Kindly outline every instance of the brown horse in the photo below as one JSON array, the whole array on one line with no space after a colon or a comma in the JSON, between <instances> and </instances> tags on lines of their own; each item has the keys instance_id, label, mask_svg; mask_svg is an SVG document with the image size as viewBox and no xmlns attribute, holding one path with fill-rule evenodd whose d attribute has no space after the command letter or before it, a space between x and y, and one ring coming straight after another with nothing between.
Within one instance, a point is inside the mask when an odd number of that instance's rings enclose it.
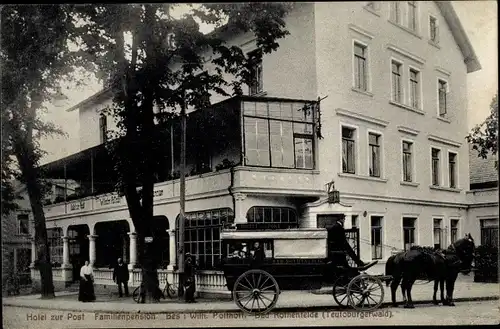
<instances>
[{"instance_id":1,"label":"brown horse","mask_svg":"<svg viewBox=\"0 0 500 329\"><path fill-rule=\"evenodd\" d=\"M466 234L464 238L458 240L449 246L446 250L438 251L429 251L422 247L416 248L401 252L390 257L386 263L386 275L393 277L386 280L387 286L391 285L391 293L393 306L397 307L396 298L396 294L397 288L402 280L401 286L405 308L414 308L411 294L411 290L415 281L424 277L430 280L434 280L434 287L433 302L437 305L436 295L439 282L441 293L441 302L445 305L454 306L453 297L455 282L460 272L469 273L474 256L474 252L475 248L474 241L470 234ZM444 296L444 285L446 282L446 299Z\"/></svg>"}]
</instances>

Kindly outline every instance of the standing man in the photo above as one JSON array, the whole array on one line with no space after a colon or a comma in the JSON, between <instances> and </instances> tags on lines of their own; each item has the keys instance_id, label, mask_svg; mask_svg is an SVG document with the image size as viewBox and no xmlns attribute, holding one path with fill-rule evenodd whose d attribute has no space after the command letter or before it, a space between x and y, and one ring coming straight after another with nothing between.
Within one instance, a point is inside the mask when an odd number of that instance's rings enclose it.
<instances>
[{"instance_id":1,"label":"standing man","mask_svg":"<svg viewBox=\"0 0 500 329\"><path fill-rule=\"evenodd\" d=\"M328 229L328 243L330 244L329 249L329 256L330 260L337 266L342 266L348 268L350 267L347 260L346 255L350 256L358 266L363 266L368 264L364 263L354 251L347 240L344 228L345 217L341 215L336 221L333 226Z\"/></svg>"},{"instance_id":2,"label":"standing man","mask_svg":"<svg viewBox=\"0 0 500 329\"><path fill-rule=\"evenodd\" d=\"M194 258L190 253L186 253L185 268L185 301L188 303L196 303L195 299L196 285L195 278L197 266L196 262Z\"/></svg>"},{"instance_id":3,"label":"standing man","mask_svg":"<svg viewBox=\"0 0 500 329\"><path fill-rule=\"evenodd\" d=\"M125 292L125 296L128 297L129 295L128 287L129 273L128 269L126 264L123 263L121 258L118 258L118 262L114 269L113 274L113 281L117 283L118 287L119 297L123 296L122 292L122 288L121 285L123 284Z\"/></svg>"}]
</instances>

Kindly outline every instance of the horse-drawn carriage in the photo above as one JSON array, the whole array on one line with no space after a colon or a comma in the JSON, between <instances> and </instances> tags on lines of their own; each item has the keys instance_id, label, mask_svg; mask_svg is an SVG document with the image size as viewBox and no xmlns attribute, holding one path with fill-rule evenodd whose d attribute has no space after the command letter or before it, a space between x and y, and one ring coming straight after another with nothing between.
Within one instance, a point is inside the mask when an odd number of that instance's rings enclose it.
<instances>
[{"instance_id":1,"label":"horse-drawn carriage","mask_svg":"<svg viewBox=\"0 0 500 329\"><path fill-rule=\"evenodd\" d=\"M341 267L330 261L329 255L327 230L320 228L309 229L244 230L236 229L224 229L221 234L224 250L226 256L222 263L227 284L227 288L231 291L235 302L242 311L252 314L265 314L274 308L282 290L313 290L318 289L325 285L333 285L333 297L340 306L349 306L357 310L373 310L379 307L384 300L383 277L363 273L377 262L373 262L361 267Z\"/></svg>"}]
</instances>

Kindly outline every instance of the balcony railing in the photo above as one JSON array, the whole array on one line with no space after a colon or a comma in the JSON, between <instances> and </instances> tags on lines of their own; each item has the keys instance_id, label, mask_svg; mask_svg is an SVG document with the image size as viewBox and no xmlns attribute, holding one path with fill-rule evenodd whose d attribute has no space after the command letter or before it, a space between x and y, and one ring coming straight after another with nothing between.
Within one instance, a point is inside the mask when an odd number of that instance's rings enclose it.
<instances>
[{"instance_id":1,"label":"balcony railing","mask_svg":"<svg viewBox=\"0 0 500 329\"><path fill-rule=\"evenodd\" d=\"M124 196L120 197L117 193L108 193L95 196L86 197L68 202L45 206L44 210L47 218L71 214L82 213L92 211L106 210L112 208L118 208L126 206L126 201ZM217 172L212 172L196 176L186 177L186 195L191 195L207 193L217 191L226 191L231 183L231 174L229 169L225 169ZM166 199L180 197L180 181L177 179L169 181L157 183L154 190L154 202Z\"/></svg>"},{"instance_id":2,"label":"balcony railing","mask_svg":"<svg viewBox=\"0 0 500 329\"><path fill-rule=\"evenodd\" d=\"M320 195L324 193L322 184L319 180L319 172L308 170L288 170L272 168L264 168L237 166L234 170L233 188L242 188L249 191L258 190L265 192L289 195ZM44 207L46 218L96 211L125 207L126 203L125 197L121 197L116 193L109 193L96 196L87 197L69 202L46 206ZM217 172L212 172L193 177L186 178L186 195L197 195L219 191L226 192L231 185L231 173L228 168ZM156 184L154 191L154 202L176 198L180 197L180 182L179 179Z\"/></svg>"}]
</instances>

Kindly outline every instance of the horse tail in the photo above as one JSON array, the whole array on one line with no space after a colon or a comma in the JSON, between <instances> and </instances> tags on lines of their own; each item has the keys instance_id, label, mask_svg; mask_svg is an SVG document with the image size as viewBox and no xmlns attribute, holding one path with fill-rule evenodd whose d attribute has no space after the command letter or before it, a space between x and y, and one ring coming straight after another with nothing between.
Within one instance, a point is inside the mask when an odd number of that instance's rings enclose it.
<instances>
[{"instance_id":1,"label":"horse tail","mask_svg":"<svg viewBox=\"0 0 500 329\"><path fill-rule=\"evenodd\" d=\"M395 260L395 255L391 255L386 262L385 271L385 275L390 277L385 279L386 285L387 286L389 286L392 280L392 276L394 272Z\"/></svg>"}]
</instances>

